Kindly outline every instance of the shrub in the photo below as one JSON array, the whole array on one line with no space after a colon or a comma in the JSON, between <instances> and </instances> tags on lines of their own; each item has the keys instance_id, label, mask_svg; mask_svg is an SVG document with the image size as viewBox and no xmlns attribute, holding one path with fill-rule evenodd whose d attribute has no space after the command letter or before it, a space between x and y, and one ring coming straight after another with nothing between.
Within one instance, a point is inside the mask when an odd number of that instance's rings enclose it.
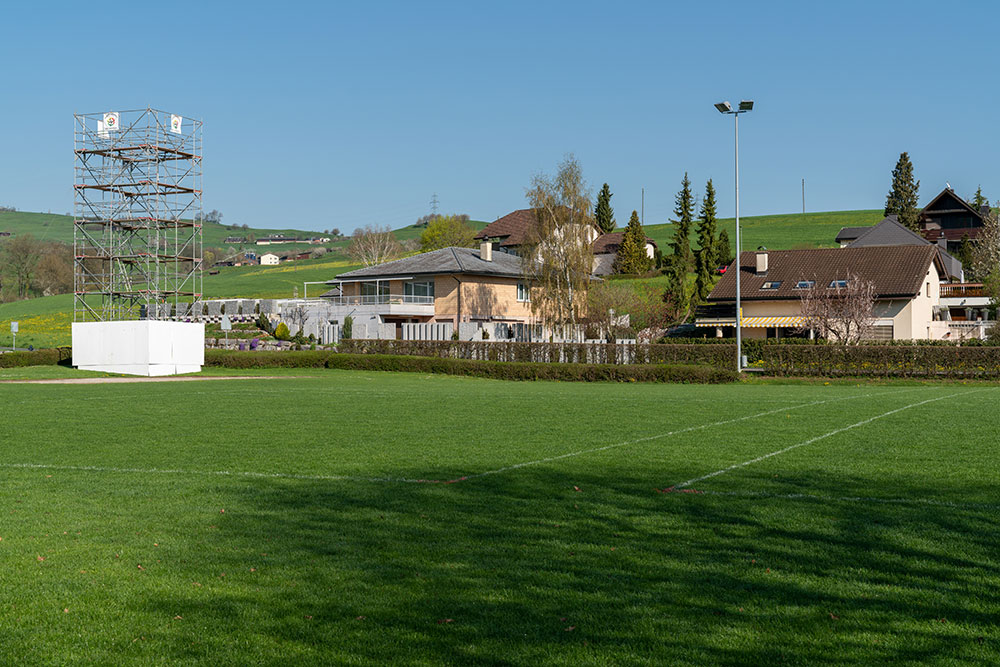
<instances>
[{"instance_id":1,"label":"shrub","mask_svg":"<svg viewBox=\"0 0 1000 667\"><path fill-rule=\"evenodd\" d=\"M290 331L287 325L283 322L279 322L274 330L273 335L277 340L283 341L287 341L291 339Z\"/></svg>"},{"instance_id":2,"label":"shrub","mask_svg":"<svg viewBox=\"0 0 1000 667\"><path fill-rule=\"evenodd\" d=\"M60 348L42 349L30 351L19 351L0 354L0 368L8 368L45 365L70 364L72 355L70 347L61 347Z\"/></svg>"},{"instance_id":3,"label":"shrub","mask_svg":"<svg viewBox=\"0 0 1000 667\"><path fill-rule=\"evenodd\" d=\"M353 319L351 316L347 316L344 320L342 330L342 339L351 339L352 335L352 331Z\"/></svg>"},{"instance_id":4,"label":"shrub","mask_svg":"<svg viewBox=\"0 0 1000 667\"><path fill-rule=\"evenodd\" d=\"M269 320L264 313L262 313L257 316L256 323L257 328L266 333L272 333L271 328L271 324Z\"/></svg>"}]
</instances>

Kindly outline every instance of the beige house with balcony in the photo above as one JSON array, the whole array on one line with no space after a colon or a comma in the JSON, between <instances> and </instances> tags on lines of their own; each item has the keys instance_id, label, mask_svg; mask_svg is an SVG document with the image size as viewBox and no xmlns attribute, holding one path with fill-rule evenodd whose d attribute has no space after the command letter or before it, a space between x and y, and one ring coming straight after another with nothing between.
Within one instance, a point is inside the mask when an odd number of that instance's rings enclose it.
<instances>
[{"instance_id":1,"label":"beige house with balcony","mask_svg":"<svg viewBox=\"0 0 1000 667\"><path fill-rule=\"evenodd\" d=\"M335 288L327 301L355 319L361 318L382 324L437 323L451 323L456 327L463 322L531 323L530 288L522 277L522 259L516 255L493 251L491 243L484 243L478 248L449 247L341 274L326 283Z\"/></svg>"},{"instance_id":2,"label":"beige house with balcony","mask_svg":"<svg viewBox=\"0 0 1000 667\"><path fill-rule=\"evenodd\" d=\"M941 288L949 275L934 245L912 245L908 246L876 246L821 249L742 252L739 264L743 313L742 335L747 338L768 338L807 335L800 305L803 293L816 285L831 290L844 287L852 276L872 281L876 292L874 337L881 339L946 339L956 335L951 322L942 321ZM696 321L696 326L714 328L717 336L734 335L736 322L736 272L735 261L711 292Z\"/></svg>"}]
</instances>

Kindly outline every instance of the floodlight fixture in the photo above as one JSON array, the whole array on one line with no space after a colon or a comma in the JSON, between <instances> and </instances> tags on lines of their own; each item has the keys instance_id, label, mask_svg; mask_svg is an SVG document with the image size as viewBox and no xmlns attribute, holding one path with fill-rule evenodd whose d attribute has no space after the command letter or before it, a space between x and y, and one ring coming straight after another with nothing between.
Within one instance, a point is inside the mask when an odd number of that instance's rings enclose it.
<instances>
[{"instance_id":1,"label":"floodlight fixture","mask_svg":"<svg viewBox=\"0 0 1000 667\"><path fill-rule=\"evenodd\" d=\"M724 101L714 104L715 108L721 113L729 113L732 111L732 107L729 101Z\"/></svg>"},{"instance_id":2,"label":"floodlight fixture","mask_svg":"<svg viewBox=\"0 0 1000 667\"><path fill-rule=\"evenodd\" d=\"M739 111L749 111L753 109L754 104L753 100L742 100L739 105Z\"/></svg>"}]
</instances>

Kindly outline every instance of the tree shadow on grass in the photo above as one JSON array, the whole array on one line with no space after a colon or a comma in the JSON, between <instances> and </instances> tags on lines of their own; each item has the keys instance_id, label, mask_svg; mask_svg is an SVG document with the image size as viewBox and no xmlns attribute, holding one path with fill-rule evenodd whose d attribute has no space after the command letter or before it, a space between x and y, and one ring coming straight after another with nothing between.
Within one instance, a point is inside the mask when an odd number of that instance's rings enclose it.
<instances>
[{"instance_id":1,"label":"tree shadow on grass","mask_svg":"<svg viewBox=\"0 0 1000 667\"><path fill-rule=\"evenodd\" d=\"M187 594L167 595L149 602L167 613L183 608L192 617L222 617L264 657L293 656L324 662L407 662L520 664L559 663L836 664L866 662L989 661L998 657L996 627L1000 598L995 511L985 509L657 493L646 480L603 473L571 474L540 467L448 485L254 479L252 486L220 483L217 493L230 496L237 509L218 524L242 579L197 600ZM846 479L814 474L809 485L810 493L836 497ZM900 483L890 488L882 481L885 497L916 498L920 491ZM259 563L254 574L244 572L249 562Z\"/></svg>"}]
</instances>

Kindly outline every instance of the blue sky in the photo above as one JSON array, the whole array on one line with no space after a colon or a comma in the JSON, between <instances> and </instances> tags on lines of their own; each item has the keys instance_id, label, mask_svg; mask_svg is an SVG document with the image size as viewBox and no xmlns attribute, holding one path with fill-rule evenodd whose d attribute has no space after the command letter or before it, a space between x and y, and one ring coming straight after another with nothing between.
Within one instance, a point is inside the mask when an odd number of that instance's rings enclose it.
<instances>
[{"instance_id":1,"label":"blue sky","mask_svg":"<svg viewBox=\"0 0 1000 667\"><path fill-rule=\"evenodd\" d=\"M741 212L746 215L793 212L801 209L801 178L805 178L808 211L882 208L897 155L910 151L925 203L949 181L958 193L969 197L980 183L990 199L1000 198L996 120L1000 90L992 76L1000 64L994 36L1000 12L997 3L941 2L686 2L324 3L174 2L4 3L0 11L0 202L26 210L70 211L72 200L72 113L150 106L204 119L205 208L223 210L225 222L265 227L351 228L368 223L402 226L425 214L436 192L442 212L461 212L486 221L525 206L524 191L533 173L553 171L565 154L575 153L593 190L609 181L617 220L624 223L646 189L646 223L665 222L685 170L700 193L709 177L716 181L722 215L733 214L733 127L711 107L719 99L754 98L758 107L741 121Z\"/></svg>"}]
</instances>

